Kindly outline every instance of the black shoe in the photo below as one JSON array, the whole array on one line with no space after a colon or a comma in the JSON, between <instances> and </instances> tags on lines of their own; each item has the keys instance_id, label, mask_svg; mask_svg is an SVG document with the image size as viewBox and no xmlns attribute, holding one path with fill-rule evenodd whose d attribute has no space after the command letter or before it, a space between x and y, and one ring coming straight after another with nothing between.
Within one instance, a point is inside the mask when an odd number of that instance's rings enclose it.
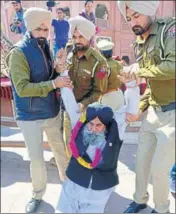
<instances>
[{"instance_id":1,"label":"black shoe","mask_svg":"<svg viewBox=\"0 0 176 214\"><path fill-rule=\"evenodd\" d=\"M151 213L159 213L157 211L153 209Z\"/></svg>"},{"instance_id":2,"label":"black shoe","mask_svg":"<svg viewBox=\"0 0 176 214\"><path fill-rule=\"evenodd\" d=\"M25 212L28 213L34 213L37 209L38 208L41 201L42 200L37 200L32 198L28 203L26 206L26 208Z\"/></svg>"},{"instance_id":3,"label":"black shoe","mask_svg":"<svg viewBox=\"0 0 176 214\"><path fill-rule=\"evenodd\" d=\"M129 206L124 212L125 213L137 213L142 209L148 208L147 207L147 205L145 204L139 204L135 202L132 202Z\"/></svg>"}]
</instances>

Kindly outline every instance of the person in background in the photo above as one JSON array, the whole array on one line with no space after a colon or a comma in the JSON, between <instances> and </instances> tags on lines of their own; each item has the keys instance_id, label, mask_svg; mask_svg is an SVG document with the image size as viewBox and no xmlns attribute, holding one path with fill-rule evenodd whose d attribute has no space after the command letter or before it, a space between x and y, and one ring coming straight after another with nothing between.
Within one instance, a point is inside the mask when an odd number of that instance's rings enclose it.
<instances>
[{"instance_id":1,"label":"person in background","mask_svg":"<svg viewBox=\"0 0 176 214\"><path fill-rule=\"evenodd\" d=\"M114 110L118 110L120 106L123 106L124 104L124 97L122 92L120 89L121 83L119 79L117 77L120 73L121 68L122 70L122 66L116 60L112 59L112 55L113 51L114 43L104 39L105 40L100 40L96 45L102 55L106 58L110 71L108 79L108 88L106 92L106 93L103 94L100 99L100 103L101 103L110 107Z\"/></svg>"},{"instance_id":2,"label":"person in background","mask_svg":"<svg viewBox=\"0 0 176 214\"><path fill-rule=\"evenodd\" d=\"M126 66L130 65L130 60L128 56L122 56L123 65Z\"/></svg>"},{"instance_id":3,"label":"person in background","mask_svg":"<svg viewBox=\"0 0 176 214\"><path fill-rule=\"evenodd\" d=\"M55 3L56 5L55 0L48 0L50 1L46 1L46 5L48 9L48 10L52 12L54 7L55 7Z\"/></svg>"},{"instance_id":4,"label":"person in background","mask_svg":"<svg viewBox=\"0 0 176 214\"><path fill-rule=\"evenodd\" d=\"M52 26L50 32L50 48L52 52L53 50L54 59L56 56L56 54L59 49L64 48L65 48L68 41L69 28L69 24L67 20L64 20L64 13L63 8L57 8L56 13L57 13L58 19L53 19L52 22Z\"/></svg>"},{"instance_id":5,"label":"person in background","mask_svg":"<svg viewBox=\"0 0 176 214\"><path fill-rule=\"evenodd\" d=\"M121 63L123 66L129 66L130 64L130 60L128 56L122 56ZM126 88L124 83L122 83L121 88L123 93L125 93Z\"/></svg>"},{"instance_id":6,"label":"person in background","mask_svg":"<svg viewBox=\"0 0 176 214\"><path fill-rule=\"evenodd\" d=\"M21 2L20 0L15 0L17 1L12 1L13 9L14 7L15 13L13 18L13 22L10 26L11 31L17 34L22 34L23 36L26 32L26 28L23 17L25 11L26 10L22 7Z\"/></svg>"},{"instance_id":7,"label":"person in background","mask_svg":"<svg viewBox=\"0 0 176 214\"><path fill-rule=\"evenodd\" d=\"M81 13L79 15L85 18L95 24L95 16L93 10L93 1L89 0L86 0L84 5L85 7Z\"/></svg>"},{"instance_id":8,"label":"person in background","mask_svg":"<svg viewBox=\"0 0 176 214\"><path fill-rule=\"evenodd\" d=\"M43 132L45 132L50 146L55 158L59 172L60 180L64 182L65 176L65 171L67 164L65 152L60 130L60 119L59 115L60 103L60 98L57 97L55 89L63 87L71 87L72 85L69 77L58 77L58 74L55 72L54 67L53 57L51 56L47 39L49 33L49 29L51 25L52 15L50 12L41 8L33 8L33 7L26 10L24 14L24 18L27 29L26 33L22 40L15 44L7 56L6 60L9 70L12 83L12 88L13 96L16 108L16 120L18 125L22 131L30 160L30 173L32 181L32 198L26 206L26 212L31 213L35 212L39 206L46 189L47 183L47 173L43 153Z\"/></svg>"},{"instance_id":9,"label":"person in background","mask_svg":"<svg viewBox=\"0 0 176 214\"><path fill-rule=\"evenodd\" d=\"M93 10L93 1L89 0L86 0L85 3L85 7L81 13L78 15L81 16L92 22L94 25L95 23L95 16ZM92 36L91 41L90 43L93 48L95 44L95 36L96 35L100 32L100 30L97 25L96 27L95 33L96 34Z\"/></svg>"},{"instance_id":10,"label":"person in background","mask_svg":"<svg viewBox=\"0 0 176 214\"><path fill-rule=\"evenodd\" d=\"M137 73L132 71L121 73L122 78L139 77L142 78L146 78L148 86L141 100L138 113L135 116L129 115L127 119L128 122L134 122L145 112L146 112L139 134L138 148L136 156L136 181L135 192L133 196L134 200L125 211L125 213L136 213L147 207L147 203L149 199L149 195L147 190L150 177L152 177L153 191L153 198L155 206L151 213L168 213L170 204L169 199L169 173L172 166L175 161L175 111L176 107L175 94L175 55L176 51L175 46L176 21L175 17L160 18L156 17L159 1L127 1L118 1L119 8L126 21L128 22L129 26L137 38L134 44L134 52L136 60L139 66Z\"/></svg>"},{"instance_id":11,"label":"person in background","mask_svg":"<svg viewBox=\"0 0 176 214\"><path fill-rule=\"evenodd\" d=\"M68 21L70 17L70 11L69 7L65 7L63 8L64 16L64 20Z\"/></svg>"}]
</instances>

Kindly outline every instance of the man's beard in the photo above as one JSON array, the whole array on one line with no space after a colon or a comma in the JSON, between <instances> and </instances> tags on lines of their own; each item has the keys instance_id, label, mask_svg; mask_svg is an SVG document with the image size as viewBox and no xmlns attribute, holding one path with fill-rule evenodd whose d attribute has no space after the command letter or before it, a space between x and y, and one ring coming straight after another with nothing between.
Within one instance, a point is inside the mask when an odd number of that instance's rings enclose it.
<instances>
[{"instance_id":1,"label":"man's beard","mask_svg":"<svg viewBox=\"0 0 176 214\"><path fill-rule=\"evenodd\" d=\"M38 37L37 39L38 43L40 46L44 46L47 42L47 39L43 37Z\"/></svg>"},{"instance_id":2,"label":"man's beard","mask_svg":"<svg viewBox=\"0 0 176 214\"><path fill-rule=\"evenodd\" d=\"M106 141L105 135L105 131L103 131L99 133L93 133L93 132L88 130L87 126L85 126L83 130L83 142L85 146L88 145L97 145L97 146L101 144Z\"/></svg>"},{"instance_id":3,"label":"man's beard","mask_svg":"<svg viewBox=\"0 0 176 214\"><path fill-rule=\"evenodd\" d=\"M153 23L152 19L150 18L152 17L149 17L148 22L145 28L144 28L139 25L135 25L132 29L136 36L137 35L141 35L148 31Z\"/></svg>"},{"instance_id":4,"label":"man's beard","mask_svg":"<svg viewBox=\"0 0 176 214\"><path fill-rule=\"evenodd\" d=\"M87 45L85 46L79 43L75 44L75 45L74 49L75 47L75 51L84 51L88 50L89 46L90 45Z\"/></svg>"}]
</instances>

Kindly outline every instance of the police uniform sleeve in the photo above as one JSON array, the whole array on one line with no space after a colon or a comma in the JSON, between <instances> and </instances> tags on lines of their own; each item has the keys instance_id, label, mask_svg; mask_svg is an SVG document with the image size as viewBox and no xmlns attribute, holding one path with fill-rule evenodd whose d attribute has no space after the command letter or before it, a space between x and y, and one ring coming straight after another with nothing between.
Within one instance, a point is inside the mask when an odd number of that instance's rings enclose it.
<instances>
[{"instance_id":1,"label":"police uniform sleeve","mask_svg":"<svg viewBox=\"0 0 176 214\"><path fill-rule=\"evenodd\" d=\"M150 86L148 86L145 91L145 92L142 97L140 101L139 108L140 111L143 112L147 110L149 106L149 99L151 91L152 90L148 87Z\"/></svg>"},{"instance_id":2,"label":"police uniform sleeve","mask_svg":"<svg viewBox=\"0 0 176 214\"><path fill-rule=\"evenodd\" d=\"M136 74L137 76L146 78L150 78L154 80L168 80L175 79L175 54L176 50L175 45L175 36L176 28L175 24L168 29L166 31L164 35L164 56L165 60L162 61L161 64L157 65L152 65L146 68L143 68L139 70Z\"/></svg>"},{"instance_id":3,"label":"police uniform sleeve","mask_svg":"<svg viewBox=\"0 0 176 214\"><path fill-rule=\"evenodd\" d=\"M81 102L82 104L86 106L91 103L98 101L98 100L103 93L106 93L108 86L108 67L106 63L107 62L99 62L99 64L96 69L93 78L92 89L89 97L84 98Z\"/></svg>"},{"instance_id":4,"label":"police uniform sleeve","mask_svg":"<svg viewBox=\"0 0 176 214\"><path fill-rule=\"evenodd\" d=\"M10 51L10 52L7 56L6 61L10 74L10 76L14 86L17 93L20 97L34 97L38 96L42 97L46 97L50 91L54 90L53 89L52 81L41 82L39 83L34 83L30 82L30 69L27 61L25 57L21 51L15 48Z\"/></svg>"},{"instance_id":5,"label":"police uniform sleeve","mask_svg":"<svg viewBox=\"0 0 176 214\"><path fill-rule=\"evenodd\" d=\"M121 70L123 69L123 65L116 61L117 67L117 75L120 75ZM118 78L116 79L118 87L120 88L122 85L122 83Z\"/></svg>"}]
</instances>

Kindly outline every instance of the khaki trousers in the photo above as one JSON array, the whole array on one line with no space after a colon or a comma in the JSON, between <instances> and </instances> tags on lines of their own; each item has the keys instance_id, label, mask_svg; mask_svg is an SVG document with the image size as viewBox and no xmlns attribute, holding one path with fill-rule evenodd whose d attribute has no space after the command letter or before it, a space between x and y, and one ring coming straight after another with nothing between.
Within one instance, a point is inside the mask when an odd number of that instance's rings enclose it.
<instances>
[{"instance_id":1,"label":"khaki trousers","mask_svg":"<svg viewBox=\"0 0 176 214\"><path fill-rule=\"evenodd\" d=\"M62 136L60 129L61 123L59 115L57 117L43 120L29 121L17 121L17 123L21 130L22 131L30 160L30 173L32 181L33 192L33 196L32 197L36 199L41 199L45 192L47 183L47 175L45 163L43 153L43 131L45 131L50 147L54 155L59 172L60 180L64 181L65 177L65 172L67 165L67 163Z\"/></svg>"},{"instance_id":2,"label":"khaki trousers","mask_svg":"<svg viewBox=\"0 0 176 214\"><path fill-rule=\"evenodd\" d=\"M146 117L143 122L139 135L139 143L137 152L136 163L136 190L134 194L134 198L135 202L140 203L147 203L149 196L147 192L147 188L151 174L152 177L153 189L153 195L155 206L155 210L159 213L166 213L169 209L169 202L168 198L169 192L169 173L172 166L175 161L175 110L164 112L162 112L160 106L159 108L149 107Z\"/></svg>"}]
</instances>

